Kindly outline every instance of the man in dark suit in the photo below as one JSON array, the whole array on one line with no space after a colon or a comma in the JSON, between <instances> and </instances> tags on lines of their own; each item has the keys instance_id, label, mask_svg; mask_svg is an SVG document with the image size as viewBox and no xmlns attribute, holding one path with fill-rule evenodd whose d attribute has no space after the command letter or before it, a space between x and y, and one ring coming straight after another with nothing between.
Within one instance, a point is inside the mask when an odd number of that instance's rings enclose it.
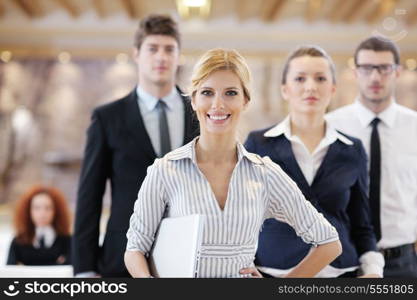
<instances>
[{"instance_id":1,"label":"man in dark suit","mask_svg":"<svg viewBox=\"0 0 417 300\"><path fill-rule=\"evenodd\" d=\"M146 175L146 171L156 158L192 140L198 133L198 123L192 114L192 110L188 100L175 85L175 77L178 66L180 40L177 25L170 17L159 15L151 15L141 21L135 37L134 59L138 67L138 86L129 94L123 98L95 109L92 115L92 121L87 133L87 140L78 191L74 234L73 239L73 263L75 275L79 277L101 276L106 277L125 277L129 276L124 264L123 257L127 241L126 233L138 191ZM107 179L110 179L112 203L103 245L99 246L99 226L102 208L103 196Z\"/></svg>"}]
</instances>

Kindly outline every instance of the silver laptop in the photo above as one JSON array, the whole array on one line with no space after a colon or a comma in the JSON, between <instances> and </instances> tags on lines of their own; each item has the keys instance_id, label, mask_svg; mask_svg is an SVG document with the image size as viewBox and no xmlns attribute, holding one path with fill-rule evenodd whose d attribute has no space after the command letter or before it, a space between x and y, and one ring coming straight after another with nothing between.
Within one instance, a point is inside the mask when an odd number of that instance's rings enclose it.
<instances>
[{"instance_id":1,"label":"silver laptop","mask_svg":"<svg viewBox=\"0 0 417 300\"><path fill-rule=\"evenodd\" d=\"M200 250L202 242L204 219L204 215L190 215L184 217L166 218L161 221L149 258L149 265L152 276L157 277L161 277L190 278L197 277L199 261Z\"/></svg>"}]
</instances>

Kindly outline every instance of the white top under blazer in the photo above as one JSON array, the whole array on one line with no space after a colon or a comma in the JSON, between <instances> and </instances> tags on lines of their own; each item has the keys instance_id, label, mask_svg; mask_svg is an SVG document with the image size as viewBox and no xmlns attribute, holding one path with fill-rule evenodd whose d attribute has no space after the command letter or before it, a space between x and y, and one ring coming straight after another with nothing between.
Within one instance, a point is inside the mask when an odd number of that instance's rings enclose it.
<instances>
[{"instance_id":1,"label":"white top under blazer","mask_svg":"<svg viewBox=\"0 0 417 300\"><path fill-rule=\"evenodd\" d=\"M221 209L207 179L197 166L195 147L198 137L191 142L167 154L162 159L156 159L153 165L149 167L147 175L138 194L127 235L127 251L139 251L147 256L151 249L158 226L163 217L176 217L197 214L205 215L204 233L198 273L198 277L213 278L240 277L239 271L243 268L253 267L259 233L264 220L273 217L292 226L300 237L306 242L315 246L338 240L338 234L334 227L306 200L297 186L279 166L266 157L262 158L255 154L247 152L242 143L237 143L238 161L231 176L225 208Z\"/></svg>"}]
</instances>

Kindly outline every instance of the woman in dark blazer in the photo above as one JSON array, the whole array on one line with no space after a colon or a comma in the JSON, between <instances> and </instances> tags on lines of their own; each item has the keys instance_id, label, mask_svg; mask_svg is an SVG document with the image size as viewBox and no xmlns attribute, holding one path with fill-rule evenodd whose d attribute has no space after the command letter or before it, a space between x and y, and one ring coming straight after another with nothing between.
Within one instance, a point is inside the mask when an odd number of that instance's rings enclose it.
<instances>
[{"instance_id":1,"label":"woman in dark blazer","mask_svg":"<svg viewBox=\"0 0 417 300\"><path fill-rule=\"evenodd\" d=\"M270 128L250 133L245 145L248 150L263 156L268 156L276 163L295 181L305 196L328 220L338 231L343 250L341 255L316 276L320 277L355 277L361 275L368 277L381 277L384 263L383 256L376 250L376 242L371 223L367 192L367 179L366 154L360 141L337 131L326 123L324 116L336 87L334 66L332 60L321 47L307 46L298 49L289 56L284 67L281 86L282 95L289 105L289 116L279 124ZM289 272L310 251L310 246L302 241L289 225L273 219L266 219L260 235L256 260L257 267L267 276L280 277ZM278 251L281 255L274 255Z\"/></svg>"},{"instance_id":2,"label":"woman in dark blazer","mask_svg":"<svg viewBox=\"0 0 417 300\"><path fill-rule=\"evenodd\" d=\"M66 201L63 195L56 189L48 187L39 186L35 186L28 191L20 200L17 205L15 215L15 221L16 235L11 244L7 261L7 265L67 265L71 263L70 246L71 239L70 234L70 220Z\"/></svg>"}]
</instances>

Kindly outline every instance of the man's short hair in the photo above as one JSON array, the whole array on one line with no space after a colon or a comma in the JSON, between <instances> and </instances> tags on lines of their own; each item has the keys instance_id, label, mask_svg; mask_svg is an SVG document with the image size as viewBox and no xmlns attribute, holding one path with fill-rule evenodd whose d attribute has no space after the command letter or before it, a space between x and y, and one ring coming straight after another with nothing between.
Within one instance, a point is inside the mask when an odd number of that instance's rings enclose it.
<instances>
[{"instance_id":1,"label":"man's short hair","mask_svg":"<svg viewBox=\"0 0 417 300\"><path fill-rule=\"evenodd\" d=\"M358 58L358 54L360 50L371 50L377 52L388 51L392 53L393 55L395 64L399 65L400 63L400 57L399 50L396 44L392 41L386 38L379 36L373 36L362 41L356 49L355 51L354 58L355 65L359 64L358 63L357 58Z\"/></svg>"},{"instance_id":2,"label":"man's short hair","mask_svg":"<svg viewBox=\"0 0 417 300\"><path fill-rule=\"evenodd\" d=\"M143 19L139 24L139 26L135 34L134 41L134 46L139 50L145 38L150 35L164 35L173 37L177 42L180 47L180 34L178 28L178 24L171 17L167 15L151 14Z\"/></svg>"}]
</instances>

